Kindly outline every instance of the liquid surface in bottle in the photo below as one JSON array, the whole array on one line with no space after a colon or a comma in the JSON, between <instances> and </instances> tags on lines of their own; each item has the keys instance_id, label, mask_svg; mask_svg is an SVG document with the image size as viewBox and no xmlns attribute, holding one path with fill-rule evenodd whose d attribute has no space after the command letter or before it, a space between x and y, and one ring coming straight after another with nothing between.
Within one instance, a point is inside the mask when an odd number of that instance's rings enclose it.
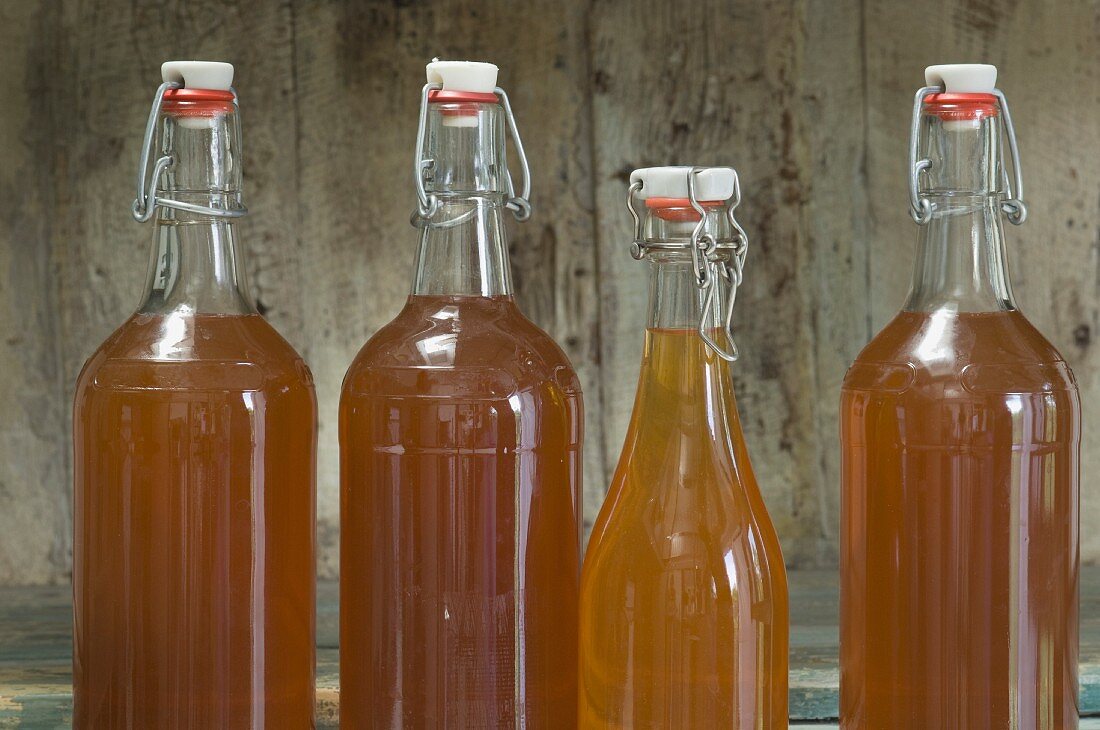
<instances>
[{"instance_id":1,"label":"liquid surface in bottle","mask_svg":"<svg viewBox=\"0 0 1100 730\"><path fill-rule=\"evenodd\" d=\"M788 599L785 573L777 537L767 514L748 459L736 409L729 367L708 350L695 329L648 329L638 394L623 453L589 545L581 590L582 657L580 706L581 728L753 728L762 730L787 727Z\"/></svg>"},{"instance_id":2,"label":"liquid surface in bottle","mask_svg":"<svg viewBox=\"0 0 1100 730\"><path fill-rule=\"evenodd\" d=\"M1072 375L1056 351L1019 312L957 313L943 309L932 313L902 311L867 347L846 375L842 400L845 503L842 540L841 713L845 729L979 730L1076 728L1078 467L1076 454L1080 435L1079 401Z\"/></svg>"},{"instance_id":3,"label":"liquid surface in bottle","mask_svg":"<svg viewBox=\"0 0 1100 730\"><path fill-rule=\"evenodd\" d=\"M368 341L346 376L341 404L342 514L341 551L341 721L355 728L544 728L552 730L575 728L577 652L576 615L579 569L581 403L576 378L561 350L517 309L511 297L413 295L400 315Z\"/></svg>"},{"instance_id":4,"label":"liquid surface in bottle","mask_svg":"<svg viewBox=\"0 0 1100 730\"><path fill-rule=\"evenodd\" d=\"M314 660L314 399L309 372L295 352L259 315L134 315L88 361L78 383L74 423L76 454L74 589L76 728L305 728L313 726Z\"/></svg>"}]
</instances>

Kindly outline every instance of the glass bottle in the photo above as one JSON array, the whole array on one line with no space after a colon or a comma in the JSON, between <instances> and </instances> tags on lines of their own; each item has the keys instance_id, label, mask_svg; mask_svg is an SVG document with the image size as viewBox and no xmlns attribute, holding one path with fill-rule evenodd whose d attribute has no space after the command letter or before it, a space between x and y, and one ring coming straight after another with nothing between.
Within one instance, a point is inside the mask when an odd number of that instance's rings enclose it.
<instances>
[{"instance_id":1,"label":"glass bottle","mask_svg":"<svg viewBox=\"0 0 1100 730\"><path fill-rule=\"evenodd\" d=\"M728 326L748 240L732 216L740 197L733 169L672 167L637 170L632 174L630 209L636 220L634 255L650 264L650 297L641 374L624 448L585 555L581 592L581 684L579 706L582 728L781 728L787 724L788 598L783 556L750 464L738 415L729 363L737 357ZM646 201L644 223L633 208L635 196Z\"/></svg>"},{"instance_id":2,"label":"glass bottle","mask_svg":"<svg viewBox=\"0 0 1100 730\"><path fill-rule=\"evenodd\" d=\"M421 205L412 218L420 237L411 293L402 311L367 342L346 373L340 407L341 473L341 723L353 728L570 728L576 726L576 605L579 577L582 414L578 381L562 350L516 308L509 271L504 213L510 209L522 220L528 215L526 162L523 196L514 196L505 156L505 123L523 160L506 94L495 83L497 67L486 63L432 62L424 89L415 170Z\"/></svg>"},{"instance_id":3,"label":"glass bottle","mask_svg":"<svg viewBox=\"0 0 1100 730\"><path fill-rule=\"evenodd\" d=\"M964 730L1077 728L1078 464L1080 408L1076 383L1063 358L1018 310L1009 285L1001 213L1017 224L1025 218L1013 128L992 65L930 67L916 99L911 154L913 216L921 224L912 288L901 312L863 350L845 377L842 399L843 474L841 556L841 726L849 730L879 728ZM1010 141L1016 185L1009 186L1001 152L1003 139Z\"/></svg>"},{"instance_id":4,"label":"glass bottle","mask_svg":"<svg viewBox=\"0 0 1100 730\"><path fill-rule=\"evenodd\" d=\"M312 728L314 687L314 526L315 399L309 370L288 343L258 314L248 294L235 221L241 214L240 124L230 65L208 62L166 62L147 130L134 213L138 221L156 217L148 282L139 309L90 357L77 382L74 413L74 725L79 728ZM153 142L160 155L149 174L146 164Z\"/></svg>"}]
</instances>

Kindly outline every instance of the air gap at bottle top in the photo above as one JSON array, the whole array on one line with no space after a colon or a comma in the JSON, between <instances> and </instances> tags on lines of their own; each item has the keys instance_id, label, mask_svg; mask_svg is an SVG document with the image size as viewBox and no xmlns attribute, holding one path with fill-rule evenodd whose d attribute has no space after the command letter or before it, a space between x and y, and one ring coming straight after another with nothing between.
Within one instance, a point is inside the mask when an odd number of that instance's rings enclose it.
<instances>
[{"instance_id":1,"label":"air gap at bottle top","mask_svg":"<svg viewBox=\"0 0 1100 730\"><path fill-rule=\"evenodd\" d=\"M514 299L507 255L506 211L523 221L529 214L529 176L507 96L496 84L496 66L482 63L432 62L423 88L413 171L418 204L412 220L420 235L411 293L402 311L365 344L345 376L340 407L341 481L341 721L350 727L509 727L554 730L576 727L577 657L576 610L579 577L582 414L578 380L561 349L519 311ZM517 196L506 159L506 125L520 158L523 181Z\"/></svg>"},{"instance_id":2,"label":"air gap at bottle top","mask_svg":"<svg viewBox=\"0 0 1100 730\"><path fill-rule=\"evenodd\" d=\"M846 375L842 393L841 672L841 726L847 730L887 728L1077 728L1079 397L1074 379L1064 359L1019 311L1011 289L1001 216L1019 225L1026 217L1015 136L1004 95L995 87L996 69L988 65L931 66L915 99L910 156L910 209L920 228L911 290L901 312L866 346Z\"/></svg>"},{"instance_id":3,"label":"air gap at bottle top","mask_svg":"<svg viewBox=\"0 0 1100 730\"><path fill-rule=\"evenodd\" d=\"M78 380L74 408L74 725L79 728L217 727L222 728L304 728L313 723L314 665L314 488L315 403L310 372L288 343L258 314L247 291L235 220L243 214L239 117L230 64L205 62L166 62L146 128L132 213L139 222L155 218L149 274L140 307L89 359Z\"/></svg>"}]
</instances>

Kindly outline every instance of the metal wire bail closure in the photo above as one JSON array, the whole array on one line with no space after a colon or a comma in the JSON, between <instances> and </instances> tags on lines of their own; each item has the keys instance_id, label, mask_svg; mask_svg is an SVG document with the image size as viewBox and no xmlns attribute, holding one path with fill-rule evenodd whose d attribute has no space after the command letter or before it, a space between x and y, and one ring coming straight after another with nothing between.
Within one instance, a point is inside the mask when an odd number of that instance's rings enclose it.
<instances>
[{"instance_id":1,"label":"metal wire bail closure","mask_svg":"<svg viewBox=\"0 0 1100 730\"><path fill-rule=\"evenodd\" d=\"M921 113L925 99L930 95L943 92L944 88L940 86L928 86L918 90L914 99L909 145L909 183L910 215L917 224L925 225L932 219L932 206L928 199L920 195L920 174L933 166L930 159L920 157L920 125ZM1001 132L1002 136L1007 138L1013 174L1011 180L1002 154L1002 173L1005 191L1005 199L1000 206L1011 224L1020 225L1026 221L1027 209L1023 199L1023 181L1017 139L1006 98L1000 89L993 89L992 93L997 99L1004 122Z\"/></svg>"},{"instance_id":2,"label":"metal wire bail closure","mask_svg":"<svg viewBox=\"0 0 1100 730\"><path fill-rule=\"evenodd\" d=\"M705 231L705 209L696 194L696 176L707 168L694 167L688 172L688 201L701 218L693 229L688 246L692 256L693 271L697 288L704 293L702 312L697 330L704 343L723 360L734 363L740 356L732 332L732 318L737 291L743 280L743 270L748 248L748 238L743 228L736 219L735 210L741 202L740 178L734 170L734 193L727 203L726 214L735 237L732 259L725 262L719 254L718 240ZM644 257L648 248L656 248L644 240L642 218L636 207L637 194L643 187L642 181L635 181L628 189L627 206L634 223L634 236L630 249L632 257L639 260ZM713 327L721 327L726 335L728 349L720 345L709 333L708 320L719 288L715 283L720 276L728 285L726 297L721 307L721 320L713 323Z\"/></svg>"},{"instance_id":3,"label":"metal wire bail closure","mask_svg":"<svg viewBox=\"0 0 1100 730\"><path fill-rule=\"evenodd\" d=\"M439 199L433 194L428 192L425 185L425 173L434 166L434 160L423 158L427 123L429 97L432 90L440 90L444 87L439 83L431 82L425 84L422 89L414 158L414 182L417 195L417 209L413 215L413 225L417 225L415 218L430 219L439 209ZM506 169L506 181L508 198L504 206L512 212L516 220L522 222L529 219L532 211L532 206L530 202L531 184L530 168L507 93L498 85L493 91L499 98L504 111L508 130L519 158L522 177L521 194L517 196L510 171Z\"/></svg>"},{"instance_id":4,"label":"metal wire bail closure","mask_svg":"<svg viewBox=\"0 0 1100 730\"><path fill-rule=\"evenodd\" d=\"M1023 181L1017 139L1006 98L1000 89L994 89L993 94L997 97L1003 117L1004 122L1002 130L1008 141L1013 171L1013 177L1011 182L1008 173L1007 166L1002 163L1002 172L1005 186L1006 198L1002 203L1002 208L1011 224L1020 225L1027 220L1027 209L1023 199Z\"/></svg>"},{"instance_id":5,"label":"metal wire bail closure","mask_svg":"<svg viewBox=\"0 0 1100 730\"><path fill-rule=\"evenodd\" d=\"M226 218L239 218L245 216L248 211L243 205L237 209L225 209L188 203L157 195L159 181L165 170L174 164L174 159L169 154L158 158L150 170L150 159L158 120L165 92L171 89L183 88L179 82L163 82L157 89L147 122L139 162L136 181L136 196L131 207L131 214L137 222L144 223L151 219L157 207L170 208L203 215ZM237 92L231 88L235 109L238 104Z\"/></svg>"}]
</instances>

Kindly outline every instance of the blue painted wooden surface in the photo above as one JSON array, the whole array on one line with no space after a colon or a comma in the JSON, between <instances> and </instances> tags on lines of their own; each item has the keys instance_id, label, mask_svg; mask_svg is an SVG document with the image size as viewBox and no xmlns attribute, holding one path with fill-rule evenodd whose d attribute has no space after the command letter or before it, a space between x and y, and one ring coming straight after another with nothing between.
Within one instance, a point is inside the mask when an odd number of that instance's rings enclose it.
<instances>
[{"instance_id":1,"label":"blue painted wooden surface","mask_svg":"<svg viewBox=\"0 0 1100 730\"><path fill-rule=\"evenodd\" d=\"M0 728L15 727L37 729L68 728L71 720L71 616L69 587L0 588ZM792 615L790 708L793 728L834 728L837 714L837 575L826 571L801 571L790 574ZM1081 618L1081 707L1084 716L1080 730L1100 730L1100 567L1083 568ZM321 583L318 593L318 728L336 728L338 700L337 593L334 583Z\"/></svg>"}]
</instances>

